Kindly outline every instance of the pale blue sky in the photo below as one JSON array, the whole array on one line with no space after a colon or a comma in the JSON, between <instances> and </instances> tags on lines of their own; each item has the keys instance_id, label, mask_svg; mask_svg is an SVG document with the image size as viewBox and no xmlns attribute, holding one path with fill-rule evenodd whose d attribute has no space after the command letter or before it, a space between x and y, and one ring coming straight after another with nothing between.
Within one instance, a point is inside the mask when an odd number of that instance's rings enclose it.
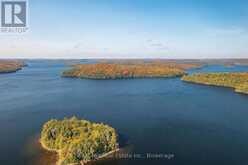
<instances>
[{"instance_id":1,"label":"pale blue sky","mask_svg":"<svg viewBox=\"0 0 248 165\"><path fill-rule=\"evenodd\" d=\"M30 29L28 33L21 35L0 35L0 58L105 58L208 58L248 58L248 0L55 0L29 0L29 22Z\"/></svg>"}]
</instances>

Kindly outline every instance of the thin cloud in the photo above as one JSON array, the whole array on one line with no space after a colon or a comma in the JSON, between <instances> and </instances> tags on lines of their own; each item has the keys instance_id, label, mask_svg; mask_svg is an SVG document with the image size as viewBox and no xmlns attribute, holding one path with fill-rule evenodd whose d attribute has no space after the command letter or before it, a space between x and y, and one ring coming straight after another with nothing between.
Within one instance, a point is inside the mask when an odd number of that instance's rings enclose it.
<instances>
[{"instance_id":1,"label":"thin cloud","mask_svg":"<svg viewBox=\"0 0 248 165\"><path fill-rule=\"evenodd\" d=\"M167 49L168 48L165 44L161 42L156 40L148 39L147 42L149 45L149 46L157 49L162 49L160 50L164 49Z\"/></svg>"},{"instance_id":2,"label":"thin cloud","mask_svg":"<svg viewBox=\"0 0 248 165\"><path fill-rule=\"evenodd\" d=\"M227 28L210 28L206 30L206 33L211 35L214 36L235 36L240 35L247 34L247 30L244 29L239 27L231 27Z\"/></svg>"}]
</instances>

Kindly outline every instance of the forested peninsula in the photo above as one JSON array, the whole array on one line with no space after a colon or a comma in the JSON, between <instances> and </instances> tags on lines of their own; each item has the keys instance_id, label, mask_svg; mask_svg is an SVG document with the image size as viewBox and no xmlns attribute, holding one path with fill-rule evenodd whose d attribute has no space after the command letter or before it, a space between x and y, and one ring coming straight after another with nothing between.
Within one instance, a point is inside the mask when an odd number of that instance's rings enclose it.
<instances>
[{"instance_id":1,"label":"forested peninsula","mask_svg":"<svg viewBox=\"0 0 248 165\"><path fill-rule=\"evenodd\" d=\"M238 73L198 73L190 75L186 75L182 77L182 80L188 82L201 84L218 86L234 88L235 92L244 93L244 94L248 94L248 72L240 72Z\"/></svg>"}]
</instances>

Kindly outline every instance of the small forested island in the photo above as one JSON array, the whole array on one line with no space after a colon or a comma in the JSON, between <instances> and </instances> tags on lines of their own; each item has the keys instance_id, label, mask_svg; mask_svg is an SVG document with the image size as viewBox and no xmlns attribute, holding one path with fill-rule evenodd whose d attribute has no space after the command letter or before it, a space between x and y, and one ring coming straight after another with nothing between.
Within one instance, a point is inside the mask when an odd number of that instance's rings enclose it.
<instances>
[{"instance_id":1,"label":"small forested island","mask_svg":"<svg viewBox=\"0 0 248 165\"><path fill-rule=\"evenodd\" d=\"M58 158L57 165L66 165L70 164L77 165L82 165L93 160L103 157L118 150L117 133L114 128L104 124L100 123L95 123L88 121L84 120L80 120L75 117L70 118L62 120L51 120L44 124L42 130L40 140L41 146L45 149L50 151L54 151L58 153Z\"/></svg>"},{"instance_id":2,"label":"small forested island","mask_svg":"<svg viewBox=\"0 0 248 165\"><path fill-rule=\"evenodd\" d=\"M74 65L72 69L63 72L62 75L64 77L73 77L91 79L114 79L137 78L158 78L175 77L184 75L187 73L183 70L191 68L200 66L199 65L195 64L185 64L167 63L163 63L155 62L157 63L152 62L154 63L108 63L86 64L80 64Z\"/></svg>"},{"instance_id":3,"label":"small forested island","mask_svg":"<svg viewBox=\"0 0 248 165\"><path fill-rule=\"evenodd\" d=\"M198 73L190 75L186 75L182 77L182 80L188 82L203 84L208 85L220 86L234 88L236 92L247 94L248 94L248 72L239 73L241 72L237 73Z\"/></svg>"},{"instance_id":4,"label":"small forested island","mask_svg":"<svg viewBox=\"0 0 248 165\"><path fill-rule=\"evenodd\" d=\"M21 69L23 68L21 67L27 66L23 63L25 62L14 60L0 60L0 73L10 73L15 72Z\"/></svg>"}]
</instances>

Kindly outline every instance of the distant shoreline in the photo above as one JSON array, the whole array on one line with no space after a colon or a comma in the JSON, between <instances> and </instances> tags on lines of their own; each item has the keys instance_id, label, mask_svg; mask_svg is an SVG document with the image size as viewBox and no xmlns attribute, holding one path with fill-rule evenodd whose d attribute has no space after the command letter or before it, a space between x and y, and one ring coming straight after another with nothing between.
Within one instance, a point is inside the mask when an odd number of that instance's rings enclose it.
<instances>
[{"instance_id":1,"label":"distant shoreline","mask_svg":"<svg viewBox=\"0 0 248 165\"><path fill-rule=\"evenodd\" d=\"M22 69L24 67L28 65L24 63L24 62L16 60L0 60L0 74L4 74L17 72L17 71Z\"/></svg>"}]
</instances>

